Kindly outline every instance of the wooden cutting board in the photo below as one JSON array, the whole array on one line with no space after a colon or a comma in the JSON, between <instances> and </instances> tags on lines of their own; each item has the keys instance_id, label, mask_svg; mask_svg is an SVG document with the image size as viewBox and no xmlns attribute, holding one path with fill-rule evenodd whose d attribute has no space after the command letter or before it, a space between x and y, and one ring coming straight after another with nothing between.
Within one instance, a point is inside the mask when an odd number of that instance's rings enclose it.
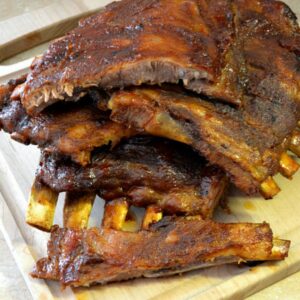
<instances>
[{"instance_id":1,"label":"wooden cutting board","mask_svg":"<svg viewBox=\"0 0 300 300\"><path fill-rule=\"evenodd\" d=\"M0 62L7 58L41 43L62 35L66 32L75 27L79 19L98 10L108 3L113 2L108 0L32 0L28 1L12 0L0 0L1 7L0 16Z\"/></svg>"},{"instance_id":2,"label":"wooden cutting board","mask_svg":"<svg viewBox=\"0 0 300 300\"><path fill-rule=\"evenodd\" d=\"M217 211L215 218L223 222L261 222L266 221L270 223L276 236L292 241L289 257L285 261L274 263L266 263L252 268L229 265L193 272L179 276L157 279L141 279L123 283L119 283L85 289L67 289L62 292L58 284L39 280L34 280L28 275L34 263L38 258L46 255L46 245L49 235L32 228L25 224L24 217L27 204L27 198L39 157L39 152L34 146L27 147L12 141L7 135L1 132L0 148L0 229L4 235L21 272L30 291L35 299L78 299L82 300L93 299L154 299L158 298L165 299L241 299L258 291L300 270L300 172L290 181L280 176L276 179L283 190L273 201L266 201L258 197L247 197L235 190L230 191L229 204L233 214L228 215L221 211ZM20 73L16 69L26 68L28 61L17 66L7 66L2 70L0 81L5 78L16 76ZM91 224L99 225L102 212L101 200L98 200L93 210ZM55 222L61 225L62 215L62 201L60 200L57 210ZM295 11L300 12L300 5L299 0L286 1ZM6 77L1 77L6 74L10 74Z\"/></svg>"},{"instance_id":3,"label":"wooden cutting board","mask_svg":"<svg viewBox=\"0 0 300 300\"><path fill-rule=\"evenodd\" d=\"M300 220L299 216L300 208L300 172L290 181L280 176L276 179L283 190L273 201L266 201L259 197L248 197L233 189L230 194L229 205L233 213L229 215L221 211L217 211L215 218L223 222L261 222L266 221L272 225L275 236L292 241L289 257L285 261L279 262L266 263L252 268L232 265L217 267L168 278L152 279L143 279L84 289L68 289L61 291L58 284L39 280L34 280L28 275L37 259L46 255L46 245L49 235L26 225L24 219L27 202L27 198L38 162L39 152L36 147L19 144L11 140L7 134L1 133L0 146L0 189L2 197L0 195L0 228L5 236L28 287L35 299L84 299L152 299L156 298L167 299L240 299L252 294L300 270ZM100 198L92 212L92 225L99 225L102 208ZM61 224L62 216L62 201L60 201L56 213L55 223Z\"/></svg>"},{"instance_id":4,"label":"wooden cutting board","mask_svg":"<svg viewBox=\"0 0 300 300\"><path fill-rule=\"evenodd\" d=\"M97 287L61 291L59 285L55 283L31 279L28 274L31 270L36 259L46 255L46 245L49 235L26 225L24 219L27 202L27 198L34 175L35 169L38 163L39 151L33 146L27 147L12 141L7 134L1 133L0 146L0 189L2 196L0 200L0 228L4 233L19 267L32 294L37 299L51 299L55 297L59 299L71 299L76 298L81 300L96 299L153 299L157 298L164 299L240 299L252 294L300 270L300 220L299 216L300 208L300 195L299 191L300 171L291 182L278 175L277 180L283 190L273 201L266 201L258 197L247 197L234 190L230 192L229 205L232 211L230 216L219 210L214 218L226 222L261 222L266 221L270 223L276 236L292 241L289 257L284 261L274 263L267 263L251 268L232 265L217 267L168 278L152 279L143 279ZM102 209L99 200L92 214L92 223L99 226ZM55 222L61 224L62 201L60 201L57 210Z\"/></svg>"}]
</instances>

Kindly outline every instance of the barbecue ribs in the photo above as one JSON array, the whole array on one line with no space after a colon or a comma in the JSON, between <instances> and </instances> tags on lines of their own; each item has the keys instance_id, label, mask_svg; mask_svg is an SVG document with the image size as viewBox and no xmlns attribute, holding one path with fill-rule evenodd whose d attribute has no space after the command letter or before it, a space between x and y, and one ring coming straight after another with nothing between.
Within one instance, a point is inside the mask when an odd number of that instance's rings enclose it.
<instances>
[{"instance_id":1,"label":"barbecue ribs","mask_svg":"<svg viewBox=\"0 0 300 300\"><path fill-rule=\"evenodd\" d=\"M87 89L96 86L105 90L143 84L177 83L181 80L186 88L211 97L239 105L243 103L245 94L249 93L249 85L262 90L264 86L271 85L276 92L278 88L276 84L285 90L291 101L299 100L298 74L300 42L299 31L295 16L285 4L271 0L221 0L217 1L197 0L124 0L109 5L101 12L80 22L79 27L52 43L42 57L36 59L20 93L25 108L31 114L37 113L47 106L59 100L76 100L86 93ZM248 82L253 79L247 64L251 65L252 70L262 81L258 88ZM261 90L259 100L264 101ZM280 73L274 74L275 68Z\"/></svg>"},{"instance_id":2,"label":"barbecue ribs","mask_svg":"<svg viewBox=\"0 0 300 300\"><path fill-rule=\"evenodd\" d=\"M232 181L241 189L250 194L256 192L260 189L267 198L273 196L264 190L263 182L281 170L284 175L286 173L282 169L282 161L285 156L285 152L290 144L289 135L283 137L294 128L294 124L289 124L289 121L283 122L283 118L289 118L284 109L271 102L266 101L264 106L265 118L260 114L251 115L247 109L240 110L229 106L204 100L188 95L177 88L176 92L167 89L151 88L138 88L130 90L116 92L112 97L108 105L112 111L111 118L115 121L133 128L139 132L166 137L189 145L198 150L210 163L218 165L230 175ZM293 173L299 168L295 162L295 167Z\"/></svg>"},{"instance_id":3,"label":"barbecue ribs","mask_svg":"<svg viewBox=\"0 0 300 300\"><path fill-rule=\"evenodd\" d=\"M46 152L50 152L59 153L70 157L75 161L84 165L89 164L91 151L98 147L105 145L115 146L123 138L134 135L133 131L123 126L109 120L109 115L97 108L97 103L93 103L91 99L81 101L77 103L61 103L50 107L36 117L30 117L26 112L19 100L12 101L7 94L6 101L2 101L2 108L0 112L0 127L11 135L13 139L26 144L36 144Z\"/></svg>"},{"instance_id":4,"label":"barbecue ribs","mask_svg":"<svg viewBox=\"0 0 300 300\"><path fill-rule=\"evenodd\" d=\"M264 181L279 171L287 177L291 177L297 170L299 166L285 153L288 147L297 153L297 131L291 136L297 122L295 105L282 96L274 97L255 106L255 99L249 99L244 101L243 109L231 107L227 105L205 100L186 92L179 87L168 86L163 89L155 88L139 88L115 92L107 104L107 95L101 95L95 90L90 90L86 98L76 103L58 103L48 108L37 116L29 117L19 100L12 100L5 96L6 101L2 101L2 109L0 113L0 123L3 129L11 133L13 138L21 142L37 144L47 152L59 153L70 156L73 160L83 165L87 165L90 161L91 152L98 147L109 144L114 146L123 138L142 133L158 135L191 145L207 158L211 163L220 165L230 176L233 182L240 188L250 194L256 192L261 189L266 198L274 196L278 189L271 192L264 190ZM107 106L112 110L111 114L107 111L100 110L107 110ZM109 115L114 122L109 121Z\"/></svg>"},{"instance_id":5,"label":"barbecue ribs","mask_svg":"<svg viewBox=\"0 0 300 300\"><path fill-rule=\"evenodd\" d=\"M125 197L131 205L146 207L154 204L159 207L165 212L171 214L183 214L194 215L199 214L204 218L210 218L214 210L225 190L227 183L226 177L222 171L215 167L208 165L205 160L195 153L188 146L158 138L137 137L120 144L112 150L103 150L93 155L91 164L84 167L62 158L56 158L52 155L43 155L36 175L37 181L46 185L56 192L70 192L74 194L83 192L88 193L94 192L107 201Z\"/></svg>"},{"instance_id":6,"label":"barbecue ribs","mask_svg":"<svg viewBox=\"0 0 300 300\"><path fill-rule=\"evenodd\" d=\"M239 103L239 99L236 95L217 86L220 79L223 62L226 51L233 37L233 15L229 1L221 0L216 2L196 0L181 1L169 0L125 0L108 5L101 13L80 22L79 27L60 39L51 44L47 52L33 63L31 72L24 87L22 99L28 113L35 113L54 102L68 97L79 98L87 87L96 86L107 89L145 83L155 84L163 82L177 82L182 79L188 88L199 92L206 91L210 94L218 94L232 102Z\"/></svg>"},{"instance_id":7,"label":"barbecue ribs","mask_svg":"<svg viewBox=\"0 0 300 300\"><path fill-rule=\"evenodd\" d=\"M18 87L22 87L22 85L26 80L27 75L24 75L19 78L10 80L5 84L1 84L0 87L0 108L2 109L3 106L6 105L7 102L10 101L10 98L13 93Z\"/></svg>"},{"instance_id":8,"label":"barbecue ribs","mask_svg":"<svg viewBox=\"0 0 300 300\"><path fill-rule=\"evenodd\" d=\"M36 113L57 100L76 100L94 89L108 89L143 84L157 84L182 81L184 88L203 93L194 96L194 102L204 103L199 99L204 97L211 102L221 99L240 105L237 110L228 105L214 104L219 112L226 116L217 118L223 125L216 128L214 136L225 140L213 141L208 130L212 129L207 123L205 130L198 125L192 138L185 133L180 132L182 126L173 120L162 128L157 125L148 132L190 144L194 147L212 163L217 163L227 172L238 187L250 194L256 192L260 189L267 199L273 197L279 189L270 177L279 171L290 178L298 168L297 164L292 162L285 152L299 119L299 68L300 32L295 17L288 7L281 2L261 0L208 1L192 0L171 1L161 0L124 0L107 6L104 11L81 22L79 27L64 37L54 42L43 56L34 63L25 83L12 94L13 99L21 98L23 104L29 113ZM76 160L85 163L89 161L89 150L82 149ZM188 107L185 114L185 126L195 126L195 120L191 121L189 114L194 115ZM137 97L134 101L140 113L146 114L138 101L142 97ZM158 95L154 104L161 107L165 105ZM286 170L284 159L292 166L292 171ZM273 191L269 191L266 181L274 185ZM127 120L129 124L122 122L128 129L133 120ZM120 136L134 133L118 131ZM183 119L177 108L176 118ZM171 96L180 99L181 94ZM109 124L109 130L117 124ZM117 120L115 112L112 119ZM167 8L170 14L165 14Z\"/></svg>"},{"instance_id":9,"label":"barbecue ribs","mask_svg":"<svg viewBox=\"0 0 300 300\"><path fill-rule=\"evenodd\" d=\"M269 224L222 224L209 220L227 185L227 173L234 184L249 195L259 191L267 198L271 198L280 190L272 176L279 172L290 179L300 166L287 153L288 149L300 156L300 132L297 128L300 117L300 30L295 16L285 4L271 0L123 0L111 4L97 14L81 21L78 27L65 36L53 42L45 53L34 61L28 75L0 87L0 126L19 142L38 145L43 153L30 194L26 222L40 229L52 232L48 247L48 257L39 261L31 276L59 281L65 286L84 286L141 277L158 277L225 263L284 259L288 253L289 241L274 239ZM87 229L90 214L97 194L106 200L101 228ZM66 192L63 219L65 228L52 227L58 198L60 192ZM146 208L142 222L133 229L128 227L131 216L129 208L133 205Z\"/></svg>"},{"instance_id":10,"label":"barbecue ribs","mask_svg":"<svg viewBox=\"0 0 300 300\"><path fill-rule=\"evenodd\" d=\"M271 230L268 224L219 224L212 221L204 221L198 218L187 219L181 218L174 219L166 218L160 222L152 225L148 231L142 231L135 233L131 233L106 229L95 228L84 230L61 229L57 227L53 227L50 240L48 244L48 257L38 261L31 276L46 279L58 280L65 286L88 286L99 283L103 284L109 282L126 280L141 277L160 277L205 267L234 262L268 260L280 260L287 256L289 245L288 241L273 239Z\"/></svg>"}]
</instances>

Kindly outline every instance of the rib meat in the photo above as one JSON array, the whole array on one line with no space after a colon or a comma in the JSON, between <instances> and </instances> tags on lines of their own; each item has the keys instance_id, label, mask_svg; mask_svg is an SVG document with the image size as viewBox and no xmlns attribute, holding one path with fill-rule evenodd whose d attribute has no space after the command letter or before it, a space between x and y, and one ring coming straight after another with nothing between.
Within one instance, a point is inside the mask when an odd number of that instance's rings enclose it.
<instances>
[{"instance_id":1,"label":"rib meat","mask_svg":"<svg viewBox=\"0 0 300 300\"><path fill-rule=\"evenodd\" d=\"M13 98L18 98L21 94L23 103L29 112L27 100L31 103L39 93L39 101L45 101L47 105L61 97L67 100L73 100L98 85L105 88L121 87L138 83L129 81L137 75L140 83L149 83L149 79L143 80L150 74L177 75L175 71L170 72L166 64L186 58L191 59L185 66L190 66L200 58L202 68L205 62L212 61L211 75L214 79L204 80L183 80L183 85L193 90L189 84L200 84L206 86L202 92L208 95L205 99L214 102L213 98L221 98L216 93L222 91L225 99L228 94L240 95L234 99L243 100L238 110L227 105L213 104L209 110L218 112L217 121L222 123L222 128L216 124L204 124L205 118L201 119L203 125L199 125L199 117L191 106L185 106L185 112L178 112L179 108L172 103L171 98L178 99L182 94L159 97L144 111L144 96L138 96L128 104L126 110L135 108L141 116L132 112L122 115L124 107L118 108L119 104L114 105L113 119L129 127L135 120L153 110L158 114L169 115L167 111L172 104L172 123L152 124L156 128L144 128L142 123L137 129L190 144L214 164L218 163L231 177L237 186L251 194L258 190L262 182L277 172L281 155L288 145L288 140L299 119L299 70L300 36L296 18L286 5L280 2L262 0L258 1L233 0L213 2L185 0L178 1L148 0L133 1L124 0L109 6L102 12L82 22L80 26L68 35L52 44L41 60L35 64L24 86L19 88ZM185 56L181 51L180 43L168 43L169 47L164 44L164 39L147 38L147 43L159 40L162 46L142 48L146 53L140 53L140 48L132 43L140 43L149 32L159 35L167 28L170 32L169 36L184 37L186 44L195 46L195 50L190 49ZM186 137L187 133L173 130L172 126L180 130L179 120L187 126L194 123L193 137ZM154 59L161 59L160 72L155 66L149 74L141 67L146 60L152 67L157 65ZM184 32L203 35L210 41L206 44L199 38L191 38L190 34L180 35ZM135 91L120 91L117 97L134 98ZM219 140L212 141L208 126L215 126L215 135ZM209 106L209 101L203 102L194 95L192 102L199 102L201 106ZM177 82L179 78L175 80L150 80L151 84L167 81ZM192 11L195 19L189 17L183 22L186 13ZM157 99L169 98L167 107ZM35 103L32 107L43 109L43 104ZM196 47L205 47L208 52L204 54ZM86 84L85 80L101 80L92 84ZM178 51L169 51L172 44L177 46ZM165 12L167 7L172 7L171 13L166 16ZM177 60L168 58L170 53L178 56ZM49 92L48 88L60 89L61 96L57 90ZM90 150L79 154L85 158ZM214 47L218 50L216 56L212 55ZM183 71L179 73L186 77L189 72ZM101 85L116 80L116 84ZM155 101L156 109L151 108ZM80 86L71 86L75 82Z\"/></svg>"},{"instance_id":2,"label":"rib meat","mask_svg":"<svg viewBox=\"0 0 300 300\"><path fill-rule=\"evenodd\" d=\"M149 231L142 231L134 233L94 228L86 230L76 230L53 227L50 240L48 244L48 257L38 261L32 275L34 277L59 281L65 286L88 286L95 284L126 280L141 277L159 277L220 264L244 261L279 260L287 256L289 241L273 240L272 232L268 224L219 224L212 221L204 221L196 218L188 220L183 218L173 219L167 218L152 226Z\"/></svg>"},{"instance_id":3,"label":"rib meat","mask_svg":"<svg viewBox=\"0 0 300 300\"><path fill-rule=\"evenodd\" d=\"M37 180L47 185L56 192L89 192L96 191L104 200L112 200L123 197L127 198L130 204L143 207L154 204L160 207L167 213L181 213L191 215L200 214L205 218L210 218L227 185L227 180L223 172L217 168L209 165L186 145L157 138L137 137L119 145L112 150L100 151L92 157L92 163L85 167L78 165L73 162L47 155L42 156L40 166L37 172Z\"/></svg>"},{"instance_id":4,"label":"rib meat","mask_svg":"<svg viewBox=\"0 0 300 300\"><path fill-rule=\"evenodd\" d=\"M1 108L9 101L12 94L17 87L22 85L26 80L27 75L24 75L19 78L10 80L8 83L0 85L0 108Z\"/></svg>"},{"instance_id":5,"label":"rib meat","mask_svg":"<svg viewBox=\"0 0 300 300\"><path fill-rule=\"evenodd\" d=\"M240 188L248 193L253 193L258 191L261 183L269 177L277 173L281 155L288 145L288 136L284 136L282 132L289 132L293 127L288 124L289 122L278 124L279 128L273 123L269 121L269 127L261 122L260 115L251 117L260 124L260 128L252 124L248 119L247 110L241 110L218 103L214 103L196 98L186 94L163 89L144 89L117 92L113 95L109 103L112 113L111 117L114 121L126 124L140 132L169 138L190 145L197 150L213 164L220 166L231 176L231 180ZM273 119L280 115L289 119L283 108L275 107L271 111L268 106L269 102L265 102L266 121Z\"/></svg>"},{"instance_id":6,"label":"rib meat","mask_svg":"<svg viewBox=\"0 0 300 300\"><path fill-rule=\"evenodd\" d=\"M14 101L6 97L6 101L3 101L0 113L0 126L7 132L12 134L12 138L20 142L27 144L36 144L46 152L53 152L63 154L69 156L75 161L83 165L90 163L90 152L95 148L110 144L112 146L116 145L122 138L128 137L134 134L132 130L128 129L124 126L120 125L109 120L109 115L97 108L97 103L93 103L91 99L81 101L77 103L60 103L49 108L42 113L35 117L30 117L26 112L19 100Z\"/></svg>"},{"instance_id":7,"label":"rib meat","mask_svg":"<svg viewBox=\"0 0 300 300\"><path fill-rule=\"evenodd\" d=\"M105 109L108 105L104 100L101 104L101 97L97 91L89 91L89 96L77 103L60 103L48 108L38 116L29 117L19 100L7 100L3 105L0 115L0 123L5 131L11 132L13 138L23 142L37 144L47 152L54 152L70 156L75 161L86 166L90 161L90 153L96 148L109 143L116 145L122 138L131 136L141 132L161 136L191 145L209 160L213 164L218 164L230 175L233 182L240 188L249 193L257 192L262 182L279 171L281 154L288 148L290 135L297 123L297 107L284 97L280 95L272 100L263 102L258 106L254 105L255 99L245 100L243 109L239 109L218 103L213 103L188 94L178 87L171 86L164 89L152 88L142 88L116 92L110 100L109 105L112 110L111 119L116 122L109 121L109 112L101 112L99 108ZM199 109L204 113L199 115Z\"/></svg>"},{"instance_id":8,"label":"rib meat","mask_svg":"<svg viewBox=\"0 0 300 300\"><path fill-rule=\"evenodd\" d=\"M20 94L26 110L31 114L37 113L52 103L61 100L75 100L84 95L89 87L97 86L103 89L121 88L144 83L153 84L182 82L187 89L206 94L207 96L240 105L244 100L244 96L251 92L250 85L259 91L259 101L263 101L266 95L262 95L265 86L272 86L273 95L281 87L292 101L299 100L298 74L300 42L299 31L295 16L285 4L271 0L221 0L217 1L199 0L123 0L109 5L101 12L80 22L79 27L52 43L42 57L36 59ZM251 76L248 72L248 63L254 69ZM255 80L254 76L259 76L258 87L253 84Z\"/></svg>"},{"instance_id":9,"label":"rib meat","mask_svg":"<svg viewBox=\"0 0 300 300\"><path fill-rule=\"evenodd\" d=\"M233 34L233 17L228 0L222 0L217 2L197 0L180 1L160 0L124 0L109 5L98 14L80 22L79 27L64 37L52 43L46 53L35 61L24 89L23 102L28 112L33 113L39 111L51 103L67 96L78 96L85 88L96 85L107 89L139 84L145 82L152 84L163 82L177 82L182 79L190 89L200 91L217 89L210 82L216 83L221 74L222 60ZM223 95L234 103L238 102L238 97Z\"/></svg>"}]
</instances>

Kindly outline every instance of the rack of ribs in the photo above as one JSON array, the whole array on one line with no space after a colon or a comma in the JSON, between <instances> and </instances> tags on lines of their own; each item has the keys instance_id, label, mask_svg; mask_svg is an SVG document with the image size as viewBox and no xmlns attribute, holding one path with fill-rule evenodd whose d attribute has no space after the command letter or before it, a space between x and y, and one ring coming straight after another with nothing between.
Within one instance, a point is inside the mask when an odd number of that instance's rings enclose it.
<instances>
[{"instance_id":1,"label":"rack of ribs","mask_svg":"<svg viewBox=\"0 0 300 300\"><path fill-rule=\"evenodd\" d=\"M2 88L3 99L1 104L0 115L0 128L9 133L13 139L26 144L31 144L38 145L44 152L53 153L58 153L66 156L70 156L73 160L83 165L87 165L90 161L90 156L92 151L97 148L106 145L116 146L122 139L136 134L126 127L114 122L110 121L108 113L97 109L97 103L90 98L74 103L60 103L50 107L36 117L29 116L19 100L11 100L9 91L12 86L8 84Z\"/></svg>"},{"instance_id":2,"label":"rack of ribs","mask_svg":"<svg viewBox=\"0 0 300 300\"><path fill-rule=\"evenodd\" d=\"M260 192L267 200L273 197L281 190L273 178L278 172L291 179L300 166L287 151L300 156L300 32L295 15L284 3L271 0L122 0L110 4L98 13L81 21L79 26L61 38L54 41L43 55L35 59L28 74L0 87L0 127L21 143L38 145L41 150L41 159L31 191L26 217L27 223L45 231L51 231L47 257L38 262L32 274L34 277L57 280L64 286L84 286L141 277L158 277L225 263L284 259L288 252L290 242L274 238L269 224L221 224L211 220L215 209L222 199L229 181L241 190L250 195ZM101 228L88 228L90 214L97 195L106 200ZM62 229L53 224L58 195L66 191ZM140 225L131 214L132 205L146 208Z\"/></svg>"},{"instance_id":3,"label":"rack of ribs","mask_svg":"<svg viewBox=\"0 0 300 300\"><path fill-rule=\"evenodd\" d=\"M266 85L273 88L266 92L275 94L278 89L285 89L290 100L299 102L299 88L297 82L298 73L297 68L299 62L297 58L300 48L299 28L294 14L285 4L275 1L221 0L217 1L195 0L185 0L179 1L171 0L123 0L109 5L99 13L80 22L78 27L65 36L53 42L42 56L36 59L19 94L26 109L31 114L35 114L56 101L67 100L76 100L84 95L91 86L107 90L143 84L182 83L189 90L217 99L237 105L242 106L246 94L253 95L251 87L255 89L261 102L268 96L264 94ZM251 84L257 80L258 85Z\"/></svg>"},{"instance_id":4,"label":"rack of ribs","mask_svg":"<svg viewBox=\"0 0 300 300\"><path fill-rule=\"evenodd\" d=\"M112 110L111 119L136 130L138 132L165 137L190 145L195 149L211 163L219 166L229 174L232 182L241 189L250 194L260 191L267 199L278 193L278 188L269 189L269 181L272 181L271 177L279 171L286 177L290 177L298 170L299 166L293 159L286 154L288 147L292 149L289 135L283 139L282 131L290 132L294 127L289 128L289 121L282 122L285 114L284 109L270 102L265 102L264 109L265 115L256 114L252 116L247 109L242 110L219 103L205 100L182 92L158 88L137 88L135 89L115 92L107 105ZM274 122L277 118L281 120ZM285 161L289 161L288 166Z\"/></svg>"},{"instance_id":5,"label":"rack of ribs","mask_svg":"<svg viewBox=\"0 0 300 300\"><path fill-rule=\"evenodd\" d=\"M166 214L200 215L204 218L211 218L215 208L224 194L228 181L224 173L219 169L210 165L189 147L182 144L158 138L142 137L136 137L120 144L112 150L106 149L100 150L92 156L92 162L86 166L82 166L62 157L57 157L53 155L42 155L39 168L36 173L36 181L31 196L31 207L35 207L33 203L40 203L38 195L42 194L41 190L49 189L58 196L59 192L67 192L66 201L70 206L85 195L94 195L89 197L89 211L85 211L87 220L96 194L106 201L122 199L126 202L125 207L132 205L140 207L147 207L153 204ZM54 208L45 201L43 210L54 214ZM27 222L34 225L32 213L27 215ZM49 230L51 225L47 224L44 229ZM41 224L35 221L37 227L42 228Z\"/></svg>"},{"instance_id":6,"label":"rack of ribs","mask_svg":"<svg viewBox=\"0 0 300 300\"><path fill-rule=\"evenodd\" d=\"M0 114L0 123L3 129L12 134L13 138L24 143L38 144L45 152L58 153L69 156L76 162L85 165L90 163L91 152L97 148L106 145L114 146L123 139L132 136L143 133L160 136L190 145L195 149L212 164L219 165L230 177L232 182L241 189L250 194L260 191L266 198L271 198L280 190L271 178L279 171L285 176L289 178L298 170L299 166L286 152L288 148L297 153L295 143L297 143L294 121L289 117L294 106L289 107L288 102L282 107L278 106L276 101L265 101L261 107L265 114L257 112L253 115L253 101L245 101L244 110L216 102L208 101L190 94L178 87L168 86L164 88L138 88L115 92L109 100L107 95L101 95L96 91L92 92L80 101L76 103L58 103L48 108L37 116L32 117L27 114L20 101L9 99L3 102Z\"/></svg>"},{"instance_id":7,"label":"rack of ribs","mask_svg":"<svg viewBox=\"0 0 300 300\"><path fill-rule=\"evenodd\" d=\"M276 260L283 259L287 254L290 242L282 240L274 239L272 232L268 224L251 224L247 223L233 224L226 224L216 223L210 220L205 221L200 218L165 218L147 229L132 233L132 232L117 231L109 228L93 228L85 230L53 227L48 245L48 256L38 261L32 273L33 277L60 281L63 286L87 286L142 277L160 277L227 263L240 263L245 261Z\"/></svg>"}]
</instances>

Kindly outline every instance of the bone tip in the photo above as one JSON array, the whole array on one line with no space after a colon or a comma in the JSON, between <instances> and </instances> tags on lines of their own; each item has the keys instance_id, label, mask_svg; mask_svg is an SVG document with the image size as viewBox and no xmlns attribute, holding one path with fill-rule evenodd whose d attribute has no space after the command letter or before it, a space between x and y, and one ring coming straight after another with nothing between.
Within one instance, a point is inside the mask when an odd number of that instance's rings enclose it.
<instances>
[{"instance_id":1,"label":"bone tip","mask_svg":"<svg viewBox=\"0 0 300 300\"><path fill-rule=\"evenodd\" d=\"M58 193L51 190L51 189L35 180L32 186L26 213L26 222L30 225L41 230L46 231L50 231L53 224L54 216L58 197Z\"/></svg>"},{"instance_id":2,"label":"bone tip","mask_svg":"<svg viewBox=\"0 0 300 300\"><path fill-rule=\"evenodd\" d=\"M163 214L161 208L157 206L153 205L147 207L142 223L142 229L144 230L148 230L152 224L159 222L163 217Z\"/></svg>"},{"instance_id":3,"label":"bone tip","mask_svg":"<svg viewBox=\"0 0 300 300\"><path fill-rule=\"evenodd\" d=\"M64 227L79 229L83 229L87 228L90 216L96 195L95 193L82 193L78 194L70 193L66 193L64 209L63 214Z\"/></svg>"},{"instance_id":4,"label":"bone tip","mask_svg":"<svg viewBox=\"0 0 300 300\"><path fill-rule=\"evenodd\" d=\"M278 194L281 190L275 181L272 177L269 177L261 184L260 189L261 193L265 198L266 199L271 199Z\"/></svg>"},{"instance_id":5,"label":"bone tip","mask_svg":"<svg viewBox=\"0 0 300 300\"><path fill-rule=\"evenodd\" d=\"M290 241L277 239L274 239L273 242L272 254L271 255L272 259L276 260L280 260L288 256L288 254L290 246Z\"/></svg>"},{"instance_id":6,"label":"bone tip","mask_svg":"<svg viewBox=\"0 0 300 300\"><path fill-rule=\"evenodd\" d=\"M281 155L280 162L280 171L282 175L288 178L292 178L293 175L299 170L300 166L291 156L286 153L284 153Z\"/></svg>"},{"instance_id":7,"label":"bone tip","mask_svg":"<svg viewBox=\"0 0 300 300\"><path fill-rule=\"evenodd\" d=\"M44 225L42 221L40 224L31 222L26 220L26 223L32 227L33 227L41 231L47 232L47 233L51 231L51 230L53 223L52 223L47 226L45 226L45 223Z\"/></svg>"},{"instance_id":8,"label":"bone tip","mask_svg":"<svg viewBox=\"0 0 300 300\"><path fill-rule=\"evenodd\" d=\"M291 141L289 146L289 150L291 151L299 157L300 157L300 130L295 130L292 135Z\"/></svg>"},{"instance_id":9,"label":"bone tip","mask_svg":"<svg viewBox=\"0 0 300 300\"><path fill-rule=\"evenodd\" d=\"M51 215L52 211L48 210L48 208L38 203L29 203L27 208L26 215L26 223L30 225L31 226L43 231L49 232L53 224L53 215Z\"/></svg>"},{"instance_id":10,"label":"bone tip","mask_svg":"<svg viewBox=\"0 0 300 300\"><path fill-rule=\"evenodd\" d=\"M128 213L129 207L129 205L126 199L121 198L110 202L106 204L104 212L104 216L102 222L102 226L105 228L109 229L122 230L123 227Z\"/></svg>"}]
</instances>

